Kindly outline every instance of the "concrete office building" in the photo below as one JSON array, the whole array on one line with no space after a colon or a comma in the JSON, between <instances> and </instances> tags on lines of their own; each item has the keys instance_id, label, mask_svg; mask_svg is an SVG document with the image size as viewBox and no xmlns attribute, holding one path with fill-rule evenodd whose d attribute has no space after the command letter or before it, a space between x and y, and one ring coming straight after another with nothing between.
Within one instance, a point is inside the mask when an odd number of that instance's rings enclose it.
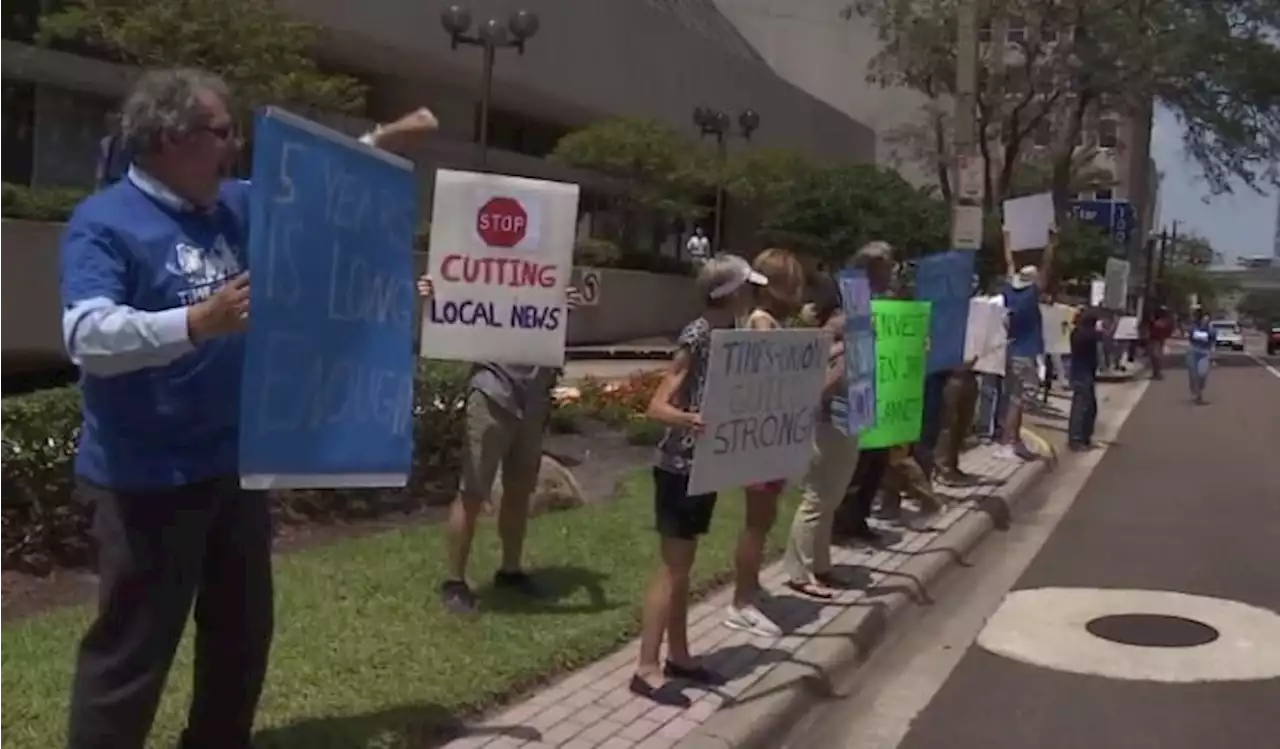
<instances>
[{"instance_id":1,"label":"concrete office building","mask_svg":"<svg viewBox=\"0 0 1280 749\"><path fill-rule=\"evenodd\" d=\"M523 56L500 50L494 73L490 136L492 169L520 175L580 180L542 161L561 135L596 120L617 115L654 117L697 135L691 116L696 106L715 106L734 114L749 107L760 113L761 125L753 139L759 145L795 148L824 160L869 161L875 157L875 132L853 117L779 76L709 0L529 0L524 6L538 13L542 25ZM482 54L473 48L452 49L439 17L448 3L437 0L278 0L288 12L325 30L320 55L324 67L356 75L370 87L365 119L379 122L425 102L439 114L443 131L420 161L424 167L467 164L478 129L477 102ZM5 181L43 185L91 183L96 144L104 129L104 116L117 102L133 71L66 52L32 47L29 40L42 0L5 2L5 39L3 43ZM467 3L477 24L492 17L504 20L522 4L516 0L473 0Z\"/></svg>"}]
</instances>

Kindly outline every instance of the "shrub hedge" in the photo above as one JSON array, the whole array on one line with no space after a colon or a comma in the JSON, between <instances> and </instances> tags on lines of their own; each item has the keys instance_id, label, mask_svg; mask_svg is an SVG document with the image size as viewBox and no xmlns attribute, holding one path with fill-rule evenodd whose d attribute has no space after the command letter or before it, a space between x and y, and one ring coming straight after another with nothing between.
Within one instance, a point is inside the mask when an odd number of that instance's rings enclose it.
<instances>
[{"instance_id":1,"label":"shrub hedge","mask_svg":"<svg viewBox=\"0 0 1280 749\"><path fill-rule=\"evenodd\" d=\"M90 561L89 524L92 508L76 498L72 466L80 424L80 396L77 387L65 387L5 398L1 409L3 466L0 478L3 567L42 574L56 567L84 565ZM404 490L274 491L270 497L277 520L286 524L308 521L327 521L372 516L395 510L411 510L453 496L463 435L464 401L467 387L468 365L457 362L425 361L419 367L415 397L415 449L412 475Z\"/></svg>"},{"instance_id":2,"label":"shrub hedge","mask_svg":"<svg viewBox=\"0 0 1280 749\"><path fill-rule=\"evenodd\" d=\"M89 190L81 188L41 187L34 187L9 183L3 183L0 187L0 213L3 217L36 221L59 222L67 220L76 205L89 194Z\"/></svg>"}]
</instances>

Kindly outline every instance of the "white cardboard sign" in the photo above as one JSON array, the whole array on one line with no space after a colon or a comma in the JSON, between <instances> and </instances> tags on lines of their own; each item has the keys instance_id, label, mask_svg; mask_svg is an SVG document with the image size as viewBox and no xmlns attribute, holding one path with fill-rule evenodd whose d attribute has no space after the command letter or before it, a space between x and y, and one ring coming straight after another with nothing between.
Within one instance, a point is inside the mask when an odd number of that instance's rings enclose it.
<instances>
[{"instance_id":1,"label":"white cardboard sign","mask_svg":"<svg viewBox=\"0 0 1280 749\"><path fill-rule=\"evenodd\" d=\"M798 478L805 473L813 457L813 434L819 415L821 391L828 363L829 337L817 329L765 331L745 330L713 330L701 413L707 427L696 443L688 490L691 495L775 480Z\"/></svg>"},{"instance_id":2,"label":"white cardboard sign","mask_svg":"<svg viewBox=\"0 0 1280 749\"><path fill-rule=\"evenodd\" d=\"M1054 207L1051 193L1046 192L1033 195L1005 200L1003 204L1004 228L1009 234L1010 249L1014 251L1043 248L1048 245L1050 228L1054 225Z\"/></svg>"},{"instance_id":3,"label":"white cardboard sign","mask_svg":"<svg viewBox=\"0 0 1280 749\"><path fill-rule=\"evenodd\" d=\"M1108 257L1106 262L1104 276L1104 291L1103 306L1108 309L1117 310L1125 310L1128 292L1128 282L1130 271L1130 261Z\"/></svg>"},{"instance_id":4,"label":"white cardboard sign","mask_svg":"<svg viewBox=\"0 0 1280 749\"><path fill-rule=\"evenodd\" d=\"M424 307L421 352L427 358L551 366L563 365L567 321L566 292L572 271L572 253L576 229L579 186L532 179L440 169L436 174L428 264L435 295Z\"/></svg>"},{"instance_id":5,"label":"white cardboard sign","mask_svg":"<svg viewBox=\"0 0 1280 749\"><path fill-rule=\"evenodd\" d=\"M1053 355L1064 355L1070 353L1070 341L1072 310L1069 306L1060 304L1041 305L1042 329L1046 353Z\"/></svg>"},{"instance_id":6,"label":"white cardboard sign","mask_svg":"<svg viewBox=\"0 0 1280 749\"><path fill-rule=\"evenodd\" d=\"M1006 372L1007 336L1006 318L1008 310L1002 305L982 299L975 299L970 302L969 318L966 330L965 361L977 360L973 370L983 373L1004 376Z\"/></svg>"}]
</instances>

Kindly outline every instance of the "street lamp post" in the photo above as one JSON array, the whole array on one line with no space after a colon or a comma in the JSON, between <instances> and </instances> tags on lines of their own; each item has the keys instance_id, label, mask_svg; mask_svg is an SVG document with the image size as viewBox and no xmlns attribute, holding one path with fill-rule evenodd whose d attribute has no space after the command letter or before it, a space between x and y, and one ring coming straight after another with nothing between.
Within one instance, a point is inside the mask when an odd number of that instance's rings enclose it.
<instances>
[{"instance_id":1,"label":"street lamp post","mask_svg":"<svg viewBox=\"0 0 1280 749\"><path fill-rule=\"evenodd\" d=\"M718 254L722 249L722 240L724 228L724 214L725 192L723 180L723 169L727 156L727 137L734 135L729 114L719 109L699 106L695 108L693 118L703 137L710 135L715 137L717 144L717 158L719 175L717 181L713 251ZM738 116L739 135L748 142L760 124L760 116L754 109L745 109Z\"/></svg>"},{"instance_id":2,"label":"street lamp post","mask_svg":"<svg viewBox=\"0 0 1280 749\"><path fill-rule=\"evenodd\" d=\"M441 20L443 27L450 36L452 49L456 49L459 44L482 47L483 59L479 109L479 130L477 142L477 164L481 170L485 167L487 159L488 127L493 71L497 48L513 48L523 55L526 41L535 35L539 28L539 19L535 13L523 10L512 12L505 27L498 19L491 19L480 24L475 34L468 34L473 19L469 10L459 5L451 5L442 13Z\"/></svg>"}]
</instances>

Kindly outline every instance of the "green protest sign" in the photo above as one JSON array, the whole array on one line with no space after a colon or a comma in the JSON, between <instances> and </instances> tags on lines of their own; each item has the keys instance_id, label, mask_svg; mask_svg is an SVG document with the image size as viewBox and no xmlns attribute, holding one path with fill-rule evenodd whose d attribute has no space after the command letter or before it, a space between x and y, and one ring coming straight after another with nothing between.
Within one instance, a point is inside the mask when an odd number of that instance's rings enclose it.
<instances>
[{"instance_id":1,"label":"green protest sign","mask_svg":"<svg viewBox=\"0 0 1280 749\"><path fill-rule=\"evenodd\" d=\"M875 332L876 374L875 392L877 420L874 426L860 435L860 448L865 449L884 448L916 442L921 436L927 341L930 328L931 304L926 302L887 300L873 300L871 306Z\"/></svg>"}]
</instances>

